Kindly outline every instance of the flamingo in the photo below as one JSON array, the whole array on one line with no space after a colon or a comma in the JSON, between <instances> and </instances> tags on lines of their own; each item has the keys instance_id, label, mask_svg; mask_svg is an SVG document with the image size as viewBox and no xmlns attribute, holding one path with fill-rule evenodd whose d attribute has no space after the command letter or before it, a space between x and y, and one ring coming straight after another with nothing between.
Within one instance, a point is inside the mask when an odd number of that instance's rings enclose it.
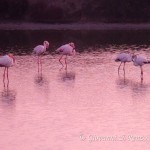
<instances>
[{"instance_id":1,"label":"flamingo","mask_svg":"<svg viewBox=\"0 0 150 150\"><path fill-rule=\"evenodd\" d=\"M37 55L38 57L38 73L39 71L39 63L41 65L41 69L42 71L42 66L41 57L49 46L49 42L47 41L45 41L44 40L43 45L39 45L37 46L33 49L33 53Z\"/></svg>"},{"instance_id":2,"label":"flamingo","mask_svg":"<svg viewBox=\"0 0 150 150\"><path fill-rule=\"evenodd\" d=\"M118 73L119 75L119 71L122 63L124 63L123 71L124 70L125 72L125 63L127 62L131 62L132 60L132 54L128 53L122 53L118 54L118 55L115 60L117 62L121 61L119 62L121 62L118 68Z\"/></svg>"},{"instance_id":3,"label":"flamingo","mask_svg":"<svg viewBox=\"0 0 150 150\"><path fill-rule=\"evenodd\" d=\"M149 64L150 62L150 61L147 60L144 56L140 55L133 55L132 58L133 64L136 66L140 66L141 72L141 80L143 80L143 67L141 67L145 64Z\"/></svg>"},{"instance_id":4,"label":"flamingo","mask_svg":"<svg viewBox=\"0 0 150 150\"><path fill-rule=\"evenodd\" d=\"M4 83L5 80L5 75L6 77L5 73L7 69L7 79L9 83L8 72L8 68L13 66L15 63L15 58L13 54L6 54L8 55L1 56L0 59L0 67L4 67L3 81Z\"/></svg>"},{"instance_id":5,"label":"flamingo","mask_svg":"<svg viewBox=\"0 0 150 150\"><path fill-rule=\"evenodd\" d=\"M59 61L62 66L63 68L64 66L62 62L61 63L61 59L62 59L64 55L66 55L65 60L65 65L66 65L65 69L67 70L67 56L70 55L68 56L75 55L76 51L75 50L75 44L72 42L69 43L64 45L63 45L56 50L56 52L61 54L60 59L59 57Z\"/></svg>"}]
</instances>

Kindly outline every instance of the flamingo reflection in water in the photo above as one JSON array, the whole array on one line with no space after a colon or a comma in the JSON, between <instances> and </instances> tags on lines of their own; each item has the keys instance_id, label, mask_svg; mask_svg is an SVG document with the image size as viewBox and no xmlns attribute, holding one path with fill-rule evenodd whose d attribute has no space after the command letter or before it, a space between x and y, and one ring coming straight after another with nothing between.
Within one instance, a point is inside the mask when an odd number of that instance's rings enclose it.
<instances>
[{"instance_id":1,"label":"flamingo reflection in water","mask_svg":"<svg viewBox=\"0 0 150 150\"><path fill-rule=\"evenodd\" d=\"M36 83L40 85L42 85L44 83L44 79L42 74L39 74L35 76L35 83Z\"/></svg>"},{"instance_id":2,"label":"flamingo reflection in water","mask_svg":"<svg viewBox=\"0 0 150 150\"><path fill-rule=\"evenodd\" d=\"M8 89L4 89L4 90L1 94L2 100L9 103L10 102L15 100L16 98L16 92L12 90L10 90L7 88Z\"/></svg>"},{"instance_id":3,"label":"flamingo reflection in water","mask_svg":"<svg viewBox=\"0 0 150 150\"><path fill-rule=\"evenodd\" d=\"M5 79L7 75L7 80L9 84L9 77L8 72L8 68L13 66L15 63L15 59L14 55L9 53L9 54L2 56L0 56L0 67L4 67L3 80L4 86L5 84Z\"/></svg>"},{"instance_id":4,"label":"flamingo reflection in water","mask_svg":"<svg viewBox=\"0 0 150 150\"><path fill-rule=\"evenodd\" d=\"M9 82L7 82L6 86L4 81L3 86L4 87L3 91L2 91L0 96L2 101L8 104L12 103L16 98L16 91L14 90L10 90L9 87Z\"/></svg>"},{"instance_id":5,"label":"flamingo reflection in water","mask_svg":"<svg viewBox=\"0 0 150 150\"><path fill-rule=\"evenodd\" d=\"M34 79L34 83L39 86L45 86L49 84L48 79L47 81L47 77L42 74L37 73L39 74L35 75Z\"/></svg>"},{"instance_id":6,"label":"flamingo reflection in water","mask_svg":"<svg viewBox=\"0 0 150 150\"><path fill-rule=\"evenodd\" d=\"M74 81L75 79L75 72L68 72L66 69L65 72L64 71L61 75L62 82L63 80L64 82L67 81Z\"/></svg>"}]
</instances>

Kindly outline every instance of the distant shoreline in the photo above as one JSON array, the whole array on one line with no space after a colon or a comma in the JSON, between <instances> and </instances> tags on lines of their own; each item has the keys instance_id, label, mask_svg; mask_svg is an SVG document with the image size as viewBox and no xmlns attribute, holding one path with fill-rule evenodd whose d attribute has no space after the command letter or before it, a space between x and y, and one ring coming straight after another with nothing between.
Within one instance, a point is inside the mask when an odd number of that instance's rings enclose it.
<instances>
[{"instance_id":1,"label":"distant shoreline","mask_svg":"<svg viewBox=\"0 0 150 150\"><path fill-rule=\"evenodd\" d=\"M118 23L109 23L111 24L105 23L86 23L80 24L82 23L66 24L52 24L34 23L0 23L0 30L150 30L150 23L141 23L137 24L129 23L124 24Z\"/></svg>"}]
</instances>

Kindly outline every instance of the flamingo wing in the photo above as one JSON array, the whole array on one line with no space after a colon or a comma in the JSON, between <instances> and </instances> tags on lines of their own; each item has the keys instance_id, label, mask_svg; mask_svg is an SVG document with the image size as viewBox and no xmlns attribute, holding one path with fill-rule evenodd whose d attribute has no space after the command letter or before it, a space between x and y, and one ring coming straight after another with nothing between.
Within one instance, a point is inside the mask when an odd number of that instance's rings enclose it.
<instances>
[{"instance_id":1,"label":"flamingo wing","mask_svg":"<svg viewBox=\"0 0 150 150\"><path fill-rule=\"evenodd\" d=\"M136 57L138 58L135 59L135 64L138 65L142 66L143 65L147 62L147 59L143 56L140 55Z\"/></svg>"},{"instance_id":2,"label":"flamingo wing","mask_svg":"<svg viewBox=\"0 0 150 150\"><path fill-rule=\"evenodd\" d=\"M130 54L126 53L122 53L120 54L119 54L115 60L115 61L128 62L132 61L132 58Z\"/></svg>"},{"instance_id":3,"label":"flamingo wing","mask_svg":"<svg viewBox=\"0 0 150 150\"><path fill-rule=\"evenodd\" d=\"M39 45L35 47L33 51L35 54L39 55L45 52L46 50L44 46L43 45Z\"/></svg>"},{"instance_id":4,"label":"flamingo wing","mask_svg":"<svg viewBox=\"0 0 150 150\"><path fill-rule=\"evenodd\" d=\"M9 67L13 66L13 59L11 58L7 55L0 57L0 66L3 67Z\"/></svg>"}]
</instances>

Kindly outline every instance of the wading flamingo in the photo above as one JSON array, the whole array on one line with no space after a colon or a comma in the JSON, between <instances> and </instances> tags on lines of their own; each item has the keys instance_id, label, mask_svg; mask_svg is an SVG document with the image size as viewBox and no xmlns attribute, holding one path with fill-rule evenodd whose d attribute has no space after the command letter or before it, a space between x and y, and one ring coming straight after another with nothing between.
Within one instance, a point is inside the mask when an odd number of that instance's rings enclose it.
<instances>
[{"instance_id":1,"label":"wading flamingo","mask_svg":"<svg viewBox=\"0 0 150 150\"><path fill-rule=\"evenodd\" d=\"M115 60L117 62L121 62L118 68L118 73L119 75L119 71L122 63L124 63L123 69L125 73L125 66L126 62L131 62L132 60L132 54L128 53L121 53L119 54L118 55Z\"/></svg>"},{"instance_id":2,"label":"wading flamingo","mask_svg":"<svg viewBox=\"0 0 150 150\"><path fill-rule=\"evenodd\" d=\"M39 63L41 66L41 71L42 69L42 65L41 58L44 53L49 46L49 42L48 41L44 41L43 44L44 45L39 45L34 48L33 50L33 54L36 54L38 57L38 73L39 71Z\"/></svg>"},{"instance_id":3,"label":"wading flamingo","mask_svg":"<svg viewBox=\"0 0 150 150\"><path fill-rule=\"evenodd\" d=\"M7 54L9 55L0 56L0 67L4 67L3 81L4 82L5 81L5 77L7 75L7 79L9 83L8 71L8 68L13 66L15 62L15 56L14 58L13 54ZM7 72L8 73L5 75L5 74L6 70Z\"/></svg>"},{"instance_id":4,"label":"wading flamingo","mask_svg":"<svg viewBox=\"0 0 150 150\"><path fill-rule=\"evenodd\" d=\"M143 70L142 66L145 64L149 64L150 62L150 61L147 60L144 56L140 55L133 55L132 58L133 64L136 66L140 66L141 72L141 80L143 80Z\"/></svg>"},{"instance_id":5,"label":"wading flamingo","mask_svg":"<svg viewBox=\"0 0 150 150\"><path fill-rule=\"evenodd\" d=\"M64 67L63 62L62 64L61 60L64 55L66 56L65 59L65 65L66 65L65 69L67 69L67 56L70 55L68 56L75 55L76 51L75 50L75 44L72 42L64 45L63 45L56 50L56 52L60 54L61 55L59 59L60 64L61 62L62 67Z\"/></svg>"}]
</instances>

